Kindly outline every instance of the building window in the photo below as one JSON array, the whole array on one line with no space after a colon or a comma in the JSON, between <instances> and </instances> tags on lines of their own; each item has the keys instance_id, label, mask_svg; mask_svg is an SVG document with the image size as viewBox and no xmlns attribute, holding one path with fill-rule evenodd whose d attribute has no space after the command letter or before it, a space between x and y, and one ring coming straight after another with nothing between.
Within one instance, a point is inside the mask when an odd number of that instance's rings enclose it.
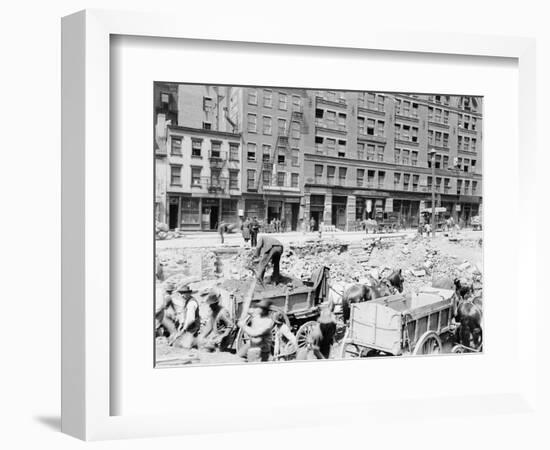
<instances>
[{"instance_id":1,"label":"building window","mask_svg":"<svg viewBox=\"0 0 550 450\"><path fill-rule=\"evenodd\" d=\"M332 152L335 150L336 143L336 140L331 138L326 138L327 151Z\"/></svg>"},{"instance_id":2,"label":"building window","mask_svg":"<svg viewBox=\"0 0 550 450\"><path fill-rule=\"evenodd\" d=\"M316 119L322 119L324 116L324 110L316 107L315 114Z\"/></svg>"},{"instance_id":3,"label":"building window","mask_svg":"<svg viewBox=\"0 0 550 450\"><path fill-rule=\"evenodd\" d=\"M292 98L293 111L300 112L302 111L302 107L301 98L298 96L293 95Z\"/></svg>"},{"instance_id":4,"label":"building window","mask_svg":"<svg viewBox=\"0 0 550 450\"><path fill-rule=\"evenodd\" d=\"M383 121L377 121L377 136L382 137L383 137L385 133L384 132L385 122Z\"/></svg>"},{"instance_id":5,"label":"building window","mask_svg":"<svg viewBox=\"0 0 550 450\"><path fill-rule=\"evenodd\" d=\"M448 147L449 135L448 133L443 133L443 145L444 147Z\"/></svg>"},{"instance_id":6,"label":"building window","mask_svg":"<svg viewBox=\"0 0 550 450\"><path fill-rule=\"evenodd\" d=\"M254 169L250 169L248 170L247 171L247 188L250 189L254 189L255 187L255 176L256 172Z\"/></svg>"},{"instance_id":7,"label":"building window","mask_svg":"<svg viewBox=\"0 0 550 450\"><path fill-rule=\"evenodd\" d=\"M257 90L255 89L249 89L248 92L248 104L251 105L257 105Z\"/></svg>"},{"instance_id":8,"label":"building window","mask_svg":"<svg viewBox=\"0 0 550 450\"><path fill-rule=\"evenodd\" d=\"M379 171L378 174L378 188L383 188L385 184L385 172L383 171Z\"/></svg>"},{"instance_id":9,"label":"building window","mask_svg":"<svg viewBox=\"0 0 550 450\"><path fill-rule=\"evenodd\" d=\"M271 185L271 171L267 170L264 170L262 173L263 186L267 186Z\"/></svg>"},{"instance_id":10,"label":"building window","mask_svg":"<svg viewBox=\"0 0 550 450\"><path fill-rule=\"evenodd\" d=\"M291 126L292 130L292 132L291 137L294 139L299 139L301 138L300 123L298 122L292 122Z\"/></svg>"},{"instance_id":11,"label":"building window","mask_svg":"<svg viewBox=\"0 0 550 450\"><path fill-rule=\"evenodd\" d=\"M193 139L192 142L192 152L191 156L196 158L200 158L202 155L201 156L202 150L202 140L197 139Z\"/></svg>"},{"instance_id":12,"label":"building window","mask_svg":"<svg viewBox=\"0 0 550 450\"><path fill-rule=\"evenodd\" d=\"M323 182L323 166L321 165L315 165L315 183L318 184L322 184Z\"/></svg>"},{"instance_id":13,"label":"building window","mask_svg":"<svg viewBox=\"0 0 550 450\"><path fill-rule=\"evenodd\" d=\"M416 103L412 103L412 117L418 118L418 106L420 106Z\"/></svg>"},{"instance_id":14,"label":"building window","mask_svg":"<svg viewBox=\"0 0 550 450\"><path fill-rule=\"evenodd\" d=\"M174 155L181 155L182 153L182 138L180 137L172 137L171 140L171 154Z\"/></svg>"},{"instance_id":15,"label":"building window","mask_svg":"<svg viewBox=\"0 0 550 450\"><path fill-rule=\"evenodd\" d=\"M221 143L217 141L212 141L211 144L211 152L210 157L213 158L221 158Z\"/></svg>"},{"instance_id":16,"label":"building window","mask_svg":"<svg viewBox=\"0 0 550 450\"><path fill-rule=\"evenodd\" d=\"M229 143L230 153L230 158L228 158L232 161L239 161L239 144L235 143Z\"/></svg>"},{"instance_id":17,"label":"building window","mask_svg":"<svg viewBox=\"0 0 550 450\"><path fill-rule=\"evenodd\" d=\"M202 124L202 128L206 130L211 130L211 128L212 124L209 122L203 122Z\"/></svg>"},{"instance_id":18,"label":"building window","mask_svg":"<svg viewBox=\"0 0 550 450\"><path fill-rule=\"evenodd\" d=\"M221 173L221 169L211 169L210 182L212 187L221 187L221 182L220 177Z\"/></svg>"},{"instance_id":19,"label":"building window","mask_svg":"<svg viewBox=\"0 0 550 450\"><path fill-rule=\"evenodd\" d=\"M420 175L413 175L412 189L413 191L417 191L418 190L419 176Z\"/></svg>"},{"instance_id":20,"label":"building window","mask_svg":"<svg viewBox=\"0 0 550 450\"><path fill-rule=\"evenodd\" d=\"M171 165L171 170L170 175L171 185L176 185L181 186L181 166L177 165Z\"/></svg>"},{"instance_id":21,"label":"building window","mask_svg":"<svg viewBox=\"0 0 550 450\"><path fill-rule=\"evenodd\" d=\"M404 174L403 179L403 190L409 190L410 178L410 174Z\"/></svg>"},{"instance_id":22,"label":"building window","mask_svg":"<svg viewBox=\"0 0 550 450\"><path fill-rule=\"evenodd\" d=\"M372 109L372 110L376 109L376 95L373 93L367 93L367 108Z\"/></svg>"},{"instance_id":23,"label":"building window","mask_svg":"<svg viewBox=\"0 0 550 450\"><path fill-rule=\"evenodd\" d=\"M464 137L463 140L463 147L464 151L469 151L469 144L470 140L469 137Z\"/></svg>"},{"instance_id":24,"label":"building window","mask_svg":"<svg viewBox=\"0 0 550 450\"><path fill-rule=\"evenodd\" d=\"M299 186L299 174L295 173L292 173L291 176L291 187L296 188L300 187Z\"/></svg>"},{"instance_id":25,"label":"building window","mask_svg":"<svg viewBox=\"0 0 550 450\"><path fill-rule=\"evenodd\" d=\"M203 110L207 112L213 109L213 103L212 98L208 97L203 97Z\"/></svg>"},{"instance_id":26,"label":"building window","mask_svg":"<svg viewBox=\"0 0 550 450\"><path fill-rule=\"evenodd\" d=\"M278 156L277 163L280 165L285 165L285 155L279 154Z\"/></svg>"},{"instance_id":27,"label":"building window","mask_svg":"<svg viewBox=\"0 0 550 450\"><path fill-rule=\"evenodd\" d=\"M449 157L448 155L444 155L443 158L443 166L441 166L445 169L448 168L449 164Z\"/></svg>"},{"instance_id":28,"label":"building window","mask_svg":"<svg viewBox=\"0 0 550 450\"><path fill-rule=\"evenodd\" d=\"M200 167L192 167L191 170L191 186L201 186L201 172L202 168Z\"/></svg>"},{"instance_id":29,"label":"building window","mask_svg":"<svg viewBox=\"0 0 550 450\"><path fill-rule=\"evenodd\" d=\"M161 103L165 104L169 104L170 100L170 95L171 94L162 92L160 96L161 98Z\"/></svg>"},{"instance_id":30,"label":"building window","mask_svg":"<svg viewBox=\"0 0 550 450\"><path fill-rule=\"evenodd\" d=\"M371 135L374 136L375 134L375 120L373 119L367 119L367 135Z\"/></svg>"},{"instance_id":31,"label":"building window","mask_svg":"<svg viewBox=\"0 0 550 450\"><path fill-rule=\"evenodd\" d=\"M338 140L338 157L345 157L346 153L346 141L344 140Z\"/></svg>"},{"instance_id":32,"label":"building window","mask_svg":"<svg viewBox=\"0 0 550 450\"><path fill-rule=\"evenodd\" d=\"M339 185L344 186L347 173L347 168L343 167L340 167L339 170Z\"/></svg>"},{"instance_id":33,"label":"building window","mask_svg":"<svg viewBox=\"0 0 550 450\"><path fill-rule=\"evenodd\" d=\"M363 117L358 117L358 133L364 135L365 133L365 118Z\"/></svg>"},{"instance_id":34,"label":"building window","mask_svg":"<svg viewBox=\"0 0 550 450\"><path fill-rule=\"evenodd\" d=\"M367 144L367 157L366 159L371 161L375 159L375 146L372 144Z\"/></svg>"},{"instance_id":35,"label":"building window","mask_svg":"<svg viewBox=\"0 0 550 450\"><path fill-rule=\"evenodd\" d=\"M284 93L279 93L279 109L282 110L287 110L287 105L288 99L286 94Z\"/></svg>"},{"instance_id":36,"label":"building window","mask_svg":"<svg viewBox=\"0 0 550 450\"><path fill-rule=\"evenodd\" d=\"M299 149L295 148L294 147L291 151L292 166L299 166Z\"/></svg>"},{"instance_id":37,"label":"building window","mask_svg":"<svg viewBox=\"0 0 550 450\"><path fill-rule=\"evenodd\" d=\"M357 171L356 180L356 184L358 187L362 187L364 183L364 178L365 170L363 169L359 169L358 167Z\"/></svg>"},{"instance_id":38,"label":"building window","mask_svg":"<svg viewBox=\"0 0 550 450\"><path fill-rule=\"evenodd\" d=\"M400 164L401 162L401 157L400 159L401 154L401 150L397 148L394 151L394 163L396 164Z\"/></svg>"},{"instance_id":39,"label":"building window","mask_svg":"<svg viewBox=\"0 0 550 450\"><path fill-rule=\"evenodd\" d=\"M450 191L450 180L449 178L445 178L444 181L444 193L449 193Z\"/></svg>"},{"instance_id":40,"label":"building window","mask_svg":"<svg viewBox=\"0 0 550 450\"><path fill-rule=\"evenodd\" d=\"M477 195L477 181L472 181L472 195Z\"/></svg>"},{"instance_id":41,"label":"building window","mask_svg":"<svg viewBox=\"0 0 550 450\"><path fill-rule=\"evenodd\" d=\"M338 130L343 131L347 130L346 129L346 126L347 116L345 113L339 113L338 116Z\"/></svg>"},{"instance_id":42,"label":"building window","mask_svg":"<svg viewBox=\"0 0 550 450\"><path fill-rule=\"evenodd\" d=\"M255 143L248 143L247 146L247 161L256 161L256 153L257 147Z\"/></svg>"},{"instance_id":43,"label":"building window","mask_svg":"<svg viewBox=\"0 0 550 450\"><path fill-rule=\"evenodd\" d=\"M239 188L238 177L238 171L232 170L230 170L229 173L229 189L233 190L237 190Z\"/></svg>"},{"instance_id":44,"label":"building window","mask_svg":"<svg viewBox=\"0 0 550 450\"><path fill-rule=\"evenodd\" d=\"M378 102L378 111L384 111L384 103L385 97L382 95L377 95Z\"/></svg>"},{"instance_id":45,"label":"building window","mask_svg":"<svg viewBox=\"0 0 550 450\"><path fill-rule=\"evenodd\" d=\"M399 173L394 173L394 186L397 187L400 185L401 179L401 174Z\"/></svg>"},{"instance_id":46,"label":"building window","mask_svg":"<svg viewBox=\"0 0 550 450\"><path fill-rule=\"evenodd\" d=\"M322 153L323 153L323 146L324 138L319 136L315 136L315 147L317 152Z\"/></svg>"},{"instance_id":47,"label":"building window","mask_svg":"<svg viewBox=\"0 0 550 450\"><path fill-rule=\"evenodd\" d=\"M263 134L266 135L271 135L272 133L272 118L269 116L263 116Z\"/></svg>"},{"instance_id":48,"label":"building window","mask_svg":"<svg viewBox=\"0 0 550 450\"><path fill-rule=\"evenodd\" d=\"M286 123L286 119L279 118L278 121L278 133L282 135L286 135L287 126Z\"/></svg>"},{"instance_id":49,"label":"building window","mask_svg":"<svg viewBox=\"0 0 550 450\"><path fill-rule=\"evenodd\" d=\"M412 151L411 154L411 165L413 166L417 166L418 160L418 152L416 151Z\"/></svg>"},{"instance_id":50,"label":"building window","mask_svg":"<svg viewBox=\"0 0 550 450\"><path fill-rule=\"evenodd\" d=\"M285 177L286 173L284 172L278 172L277 175L277 186L282 187L286 186L285 185Z\"/></svg>"},{"instance_id":51,"label":"building window","mask_svg":"<svg viewBox=\"0 0 550 450\"><path fill-rule=\"evenodd\" d=\"M364 153L365 149L365 144L363 143L358 143L357 146L357 158L361 160L363 160L365 157Z\"/></svg>"},{"instance_id":52,"label":"building window","mask_svg":"<svg viewBox=\"0 0 550 450\"><path fill-rule=\"evenodd\" d=\"M364 107L365 105L365 99L366 97L365 92L359 92L358 95L358 106L360 107Z\"/></svg>"},{"instance_id":53,"label":"building window","mask_svg":"<svg viewBox=\"0 0 550 450\"><path fill-rule=\"evenodd\" d=\"M377 159L379 162L383 162L384 160L384 146L379 145L378 147L377 145Z\"/></svg>"},{"instance_id":54,"label":"building window","mask_svg":"<svg viewBox=\"0 0 550 450\"><path fill-rule=\"evenodd\" d=\"M409 150L403 149L402 152L402 164L405 165L409 165Z\"/></svg>"},{"instance_id":55,"label":"building window","mask_svg":"<svg viewBox=\"0 0 550 450\"><path fill-rule=\"evenodd\" d=\"M272 106L272 95L273 95L271 90L264 90L263 93L263 106L266 107L271 108Z\"/></svg>"},{"instance_id":56,"label":"building window","mask_svg":"<svg viewBox=\"0 0 550 450\"><path fill-rule=\"evenodd\" d=\"M476 138L471 138L471 151L474 152L476 151L476 146L477 142Z\"/></svg>"},{"instance_id":57,"label":"building window","mask_svg":"<svg viewBox=\"0 0 550 450\"><path fill-rule=\"evenodd\" d=\"M443 115L443 122L444 124L448 124L449 122L449 112L448 110L444 110Z\"/></svg>"},{"instance_id":58,"label":"building window","mask_svg":"<svg viewBox=\"0 0 550 450\"><path fill-rule=\"evenodd\" d=\"M460 195L462 192L462 180L458 179L457 182L457 187L456 191L457 195Z\"/></svg>"},{"instance_id":59,"label":"building window","mask_svg":"<svg viewBox=\"0 0 550 450\"><path fill-rule=\"evenodd\" d=\"M416 127L412 127L411 130L411 141L414 142L418 142L418 128Z\"/></svg>"},{"instance_id":60,"label":"building window","mask_svg":"<svg viewBox=\"0 0 550 450\"><path fill-rule=\"evenodd\" d=\"M326 124L327 128L334 129L336 129L336 112L332 111L326 111Z\"/></svg>"},{"instance_id":61,"label":"building window","mask_svg":"<svg viewBox=\"0 0 550 450\"><path fill-rule=\"evenodd\" d=\"M247 119L247 128L248 132L252 132L255 133L257 132L257 118L255 114L248 114Z\"/></svg>"},{"instance_id":62,"label":"building window","mask_svg":"<svg viewBox=\"0 0 550 450\"><path fill-rule=\"evenodd\" d=\"M375 171L373 170L368 170L367 175L367 179L368 187L374 187L375 173Z\"/></svg>"},{"instance_id":63,"label":"building window","mask_svg":"<svg viewBox=\"0 0 550 450\"><path fill-rule=\"evenodd\" d=\"M333 166L328 166L327 169L327 184L330 185L334 185L335 173L335 167Z\"/></svg>"}]
</instances>

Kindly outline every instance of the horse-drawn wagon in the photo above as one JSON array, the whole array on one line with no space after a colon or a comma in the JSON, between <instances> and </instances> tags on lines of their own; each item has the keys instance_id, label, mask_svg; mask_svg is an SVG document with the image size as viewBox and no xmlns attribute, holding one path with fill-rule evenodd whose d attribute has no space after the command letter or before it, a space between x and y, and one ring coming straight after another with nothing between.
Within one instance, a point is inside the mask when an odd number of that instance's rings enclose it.
<instances>
[{"instance_id":1,"label":"horse-drawn wagon","mask_svg":"<svg viewBox=\"0 0 550 450\"><path fill-rule=\"evenodd\" d=\"M323 267L313 273L311 279L304 282L303 286L289 288L285 287L266 288L259 291L252 292L250 299L234 303L233 317L239 318L244 316L248 324L252 318L247 312L248 304L252 305L262 300L269 300L271 304L271 311L273 315L280 312L285 323L296 336L298 349L306 346L308 337L316 323L321 310L321 306L328 298L329 268ZM242 328L235 328L236 332L234 345L237 351L248 342L248 337Z\"/></svg>"},{"instance_id":2,"label":"horse-drawn wagon","mask_svg":"<svg viewBox=\"0 0 550 450\"><path fill-rule=\"evenodd\" d=\"M454 307L456 300L456 294L454 290L427 288L421 292L407 296L398 294L380 298L366 302L352 304L349 325L341 347L341 358L382 355L425 354L434 354L442 351L443 343L442 335L451 331Z\"/></svg>"}]
</instances>

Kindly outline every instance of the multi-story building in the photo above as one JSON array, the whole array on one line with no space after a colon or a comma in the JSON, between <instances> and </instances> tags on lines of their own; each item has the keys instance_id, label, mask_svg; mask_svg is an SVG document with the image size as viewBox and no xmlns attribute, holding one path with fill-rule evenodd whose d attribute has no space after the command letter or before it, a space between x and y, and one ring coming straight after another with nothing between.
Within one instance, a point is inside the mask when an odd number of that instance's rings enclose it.
<instances>
[{"instance_id":1,"label":"multi-story building","mask_svg":"<svg viewBox=\"0 0 550 450\"><path fill-rule=\"evenodd\" d=\"M468 221L471 216L478 214L481 206L481 98L455 97L439 95L427 96L362 92L313 91L310 99L315 105L315 131L306 137L305 153L304 216L345 230L365 218L387 219L390 215L410 226L415 225L422 210L431 207L431 192L434 185L438 211L445 209L444 215ZM432 155L434 159L435 180L432 172Z\"/></svg>"},{"instance_id":2,"label":"multi-story building","mask_svg":"<svg viewBox=\"0 0 550 450\"><path fill-rule=\"evenodd\" d=\"M300 89L224 87L164 84L155 84L157 186L157 219L168 222L171 228L214 229L221 220L236 222L246 216L267 220L279 218L291 229L297 229L301 220L334 225L341 229L354 229L362 219L397 220L410 227L417 224L421 212L431 208L432 187L436 195L436 205L444 218L450 216L467 223L472 216L480 213L482 201L482 98L462 96L398 94L348 91L317 91Z\"/></svg>"},{"instance_id":3,"label":"multi-story building","mask_svg":"<svg viewBox=\"0 0 550 450\"><path fill-rule=\"evenodd\" d=\"M164 207L158 207L157 219L167 223L171 229L178 228L186 230L215 230L222 221L238 222L238 202L241 197L241 136L236 131L227 116L227 96L225 88L196 85L177 85L176 92L170 92L170 103L178 104L176 117L167 118L163 111L158 112L156 119L156 179L157 199L161 203L164 196ZM164 85L155 85L155 97L167 99Z\"/></svg>"},{"instance_id":4,"label":"multi-story building","mask_svg":"<svg viewBox=\"0 0 550 450\"><path fill-rule=\"evenodd\" d=\"M230 115L232 122L237 125L242 134L243 146L242 183L243 198L241 205L244 215L270 221L277 218L286 224L287 229L296 230L303 211L299 210L302 203L304 137L309 132L308 99L306 90L274 88L233 88L230 97Z\"/></svg>"}]
</instances>

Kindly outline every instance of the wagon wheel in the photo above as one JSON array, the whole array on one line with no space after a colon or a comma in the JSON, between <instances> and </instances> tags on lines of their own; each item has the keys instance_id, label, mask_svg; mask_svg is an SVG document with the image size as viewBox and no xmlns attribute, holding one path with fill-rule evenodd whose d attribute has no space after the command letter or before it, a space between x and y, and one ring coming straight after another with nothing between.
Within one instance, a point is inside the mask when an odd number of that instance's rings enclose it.
<instances>
[{"instance_id":1,"label":"wagon wheel","mask_svg":"<svg viewBox=\"0 0 550 450\"><path fill-rule=\"evenodd\" d=\"M454 346L451 351L453 353L458 353L456 354L462 353L466 353L466 348L460 344L458 344Z\"/></svg>"},{"instance_id":2,"label":"wagon wheel","mask_svg":"<svg viewBox=\"0 0 550 450\"><path fill-rule=\"evenodd\" d=\"M237 333L236 340L236 344L235 346L237 353L250 341L249 336L244 332L242 328L239 328ZM290 327L290 323L288 318L281 308L271 306L270 311L272 316L277 312L281 312L285 321L286 325ZM245 319L246 326L249 326L251 322L252 317L249 313ZM276 330L273 326L272 333L272 339L274 343L276 336Z\"/></svg>"},{"instance_id":3,"label":"wagon wheel","mask_svg":"<svg viewBox=\"0 0 550 450\"><path fill-rule=\"evenodd\" d=\"M310 335L314 329L317 323L316 321L309 321L300 326L296 334L297 348L301 349L306 347L308 343L308 339Z\"/></svg>"},{"instance_id":4,"label":"wagon wheel","mask_svg":"<svg viewBox=\"0 0 550 450\"><path fill-rule=\"evenodd\" d=\"M343 344L341 349L341 353L340 357L343 359L350 358L363 358L374 355L375 351L369 348L360 346L356 344L348 342Z\"/></svg>"},{"instance_id":5,"label":"wagon wheel","mask_svg":"<svg viewBox=\"0 0 550 450\"><path fill-rule=\"evenodd\" d=\"M440 338L436 333L432 331L428 331L422 335L416 344L412 354L415 355L420 355L439 354L442 349L442 343Z\"/></svg>"}]
</instances>

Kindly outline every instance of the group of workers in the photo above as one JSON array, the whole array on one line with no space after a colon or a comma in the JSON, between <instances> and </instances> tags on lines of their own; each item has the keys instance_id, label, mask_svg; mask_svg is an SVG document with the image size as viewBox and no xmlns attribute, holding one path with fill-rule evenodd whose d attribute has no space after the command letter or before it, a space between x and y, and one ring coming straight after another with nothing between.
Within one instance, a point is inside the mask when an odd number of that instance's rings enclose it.
<instances>
[{"instance_id":1,"label":"group of workers","mask_svg":"<svg viewBox=\"0 0 550 450\"><path fill-rule=\"evenodd\" d=\"M209 352L229 350L231 333L234 329L233 321L229 312L221 303L220 293L213 289L207 294L206 303L209 307L206 321L202 327L198 301L194 296L195 292L187 284L177 287L172 283L167 283L165 289L164 306L157 314L157 333L167 338L168 344L188 350L190 354L199 348ZM306 346L299 352L296 337L292 332L282 312L273 310L270 300L261 300L250 305L250 320L240 319L237 324L249 339L239 350L238 356L249 362L268 361L273 357L277 360L283 360L295 357L299 359L328 359L336 331L336 320L329 308L323 309L316 326L312 331Z\"/></svg>"}]
</instances>

